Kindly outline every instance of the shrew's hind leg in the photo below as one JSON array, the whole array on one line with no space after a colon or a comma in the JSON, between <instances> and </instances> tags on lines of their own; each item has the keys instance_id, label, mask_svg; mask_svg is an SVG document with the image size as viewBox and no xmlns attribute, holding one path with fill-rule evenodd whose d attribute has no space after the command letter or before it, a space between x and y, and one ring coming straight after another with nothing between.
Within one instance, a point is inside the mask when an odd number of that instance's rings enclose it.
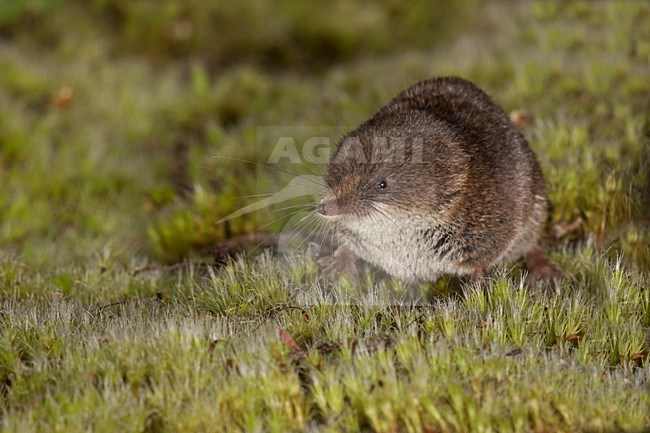
<instances>
[{"instance_id":1,"label":"shrew's hind leg","mask_svg":"<svg viewBox=\"0 0 650 433\"><path fill-rule=\"evenodd\" d=\"M530 278L535 281L540 280L559 280L567 277L567 275L558 264L548 258L541 246L537 244L524 254L524 260L529 273Z\"/></svg>"}]
</instances>

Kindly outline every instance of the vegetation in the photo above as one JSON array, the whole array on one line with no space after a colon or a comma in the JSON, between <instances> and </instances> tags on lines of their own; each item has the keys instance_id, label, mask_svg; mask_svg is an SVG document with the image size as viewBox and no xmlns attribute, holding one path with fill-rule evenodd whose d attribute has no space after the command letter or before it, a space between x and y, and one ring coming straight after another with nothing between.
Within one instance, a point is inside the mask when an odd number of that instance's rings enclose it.
<instances>
[{"instance_id":1,"label":"vegetation","mask_svg":"<svg viewBox=\"0 0 650 433\"><path fill-rule=\"evenodd\" d=\"M339 0L310 6L303 2L205 2L197 0L137 1L16 0L0 3L0 427L4 431L447 431L642 431L650 428L650 114L650 5L644 2L452 2L368 2ZM294 134L297 142L316 135L336 139L409 84L436 75L461 75L483 86L508 111L529 140L545 172L552 206L546 248L572 277L553 293L522 284L520 265L497 270L483 283L444 279L432 285L407 286L368 270L361 282L323 283L309 254L231 256L247 233L280 231L292 216L282 205L215 225L219 220L256 199L249 196L278 190L290 177L281 170L302 174L320 169L309 162L277 169L264 163L279 134Z\"/></svg>"}]
</instances>

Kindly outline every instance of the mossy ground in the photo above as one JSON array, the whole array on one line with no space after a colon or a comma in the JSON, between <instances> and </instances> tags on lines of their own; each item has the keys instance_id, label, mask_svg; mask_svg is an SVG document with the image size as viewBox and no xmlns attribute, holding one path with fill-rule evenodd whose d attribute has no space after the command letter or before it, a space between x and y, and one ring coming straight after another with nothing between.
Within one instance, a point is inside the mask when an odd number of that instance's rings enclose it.
<instances>
[{"instance_id":1,"label":"mossy ground","mask_svg":"<svg viewBox=\"0 0 650 433\"><path fill-rule=\"evenodd\" d=\"M313 9L294 1L233 3L23 0L0 4L0 421L4 431L449 431L642 431L650 428L650 230L650 5L644 2L454 2L416 3L407 8L399 2L366 3L339 1ZM251 232L279 216L270 209L216 226L215 222L250 201L243 198L277 182L277 172L232 159L259 160L261 126L301 124L304 137L361 122L402 88L435 75L459 75L478 83L514 116L541 161L552 205L546 246L571 277L556 294L522 286L519 266L497 270L481 284L444 280L433 286L409 287L368 274L362 283L341 282L333 288L317 281L315 264L302 254L284 259L264 254L215 266L210 248L231 237ZM415 291L422 295L419 305L395 303L396 297ZM332 303L333 291L348 295L347 302ZM280 230L287 219L279 219L264 230ZM564 233L579 217L583 222Z\"/></svg>"}]
</instances>

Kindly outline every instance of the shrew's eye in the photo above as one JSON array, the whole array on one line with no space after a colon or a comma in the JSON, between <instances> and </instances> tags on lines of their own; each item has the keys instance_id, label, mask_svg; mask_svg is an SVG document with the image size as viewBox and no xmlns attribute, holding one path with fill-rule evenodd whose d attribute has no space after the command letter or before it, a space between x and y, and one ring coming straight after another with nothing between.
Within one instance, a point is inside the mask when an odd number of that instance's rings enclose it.
<instances>
[{"instance_id":1,"label":"shrew's eye","mask_svg":"<svg viewBox=\"0 0 650 433\"><path fill-rule=\"evenodd\" d=\"M377 183L377 187L382 190L385 190L387 187L388 186L386 181L384 180L381 181Z\"/></svg>"}]
</instances>

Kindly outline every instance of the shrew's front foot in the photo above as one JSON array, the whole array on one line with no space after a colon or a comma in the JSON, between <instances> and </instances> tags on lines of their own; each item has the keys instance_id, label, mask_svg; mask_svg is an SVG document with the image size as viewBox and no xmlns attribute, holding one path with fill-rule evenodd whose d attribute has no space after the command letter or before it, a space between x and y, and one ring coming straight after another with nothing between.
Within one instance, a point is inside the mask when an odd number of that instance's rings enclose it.
<instances>
[{"instance_id":1,"label":"shrew's front foot","mask_svg":"<svg viewBox=\"0 0 650 433\"><path fill-rule=\"evenodd\" d=\"M321 257L318 261L319 266L320 276L326 278L338 278L343 275L346 275L350 277L355 277L357 273L357 258L345 245L340 245L332 254Z\"/></svg>"}]
</instances>

